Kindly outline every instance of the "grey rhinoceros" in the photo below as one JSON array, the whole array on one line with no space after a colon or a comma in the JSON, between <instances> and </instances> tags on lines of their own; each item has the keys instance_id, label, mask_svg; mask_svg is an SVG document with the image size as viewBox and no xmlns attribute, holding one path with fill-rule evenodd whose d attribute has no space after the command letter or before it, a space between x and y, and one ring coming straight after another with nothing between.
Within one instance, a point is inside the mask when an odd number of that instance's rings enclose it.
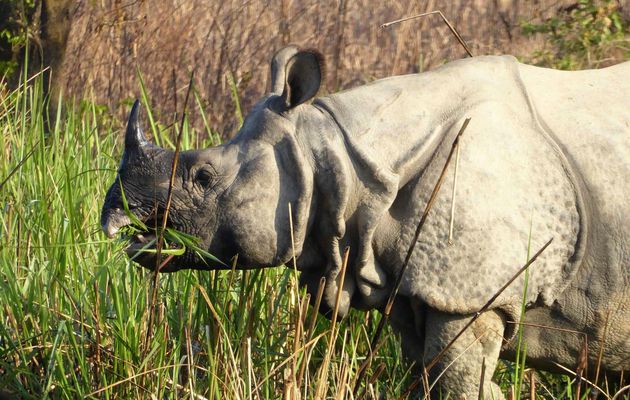
<instances>
[{"instance_id":1,"label":"grey rhinoceros","mask_svg":"<svg viewBox=\"0 0 630 400\"><path fill-rule=\"evenodd\" d=\"M555 239L530 268L527 287L522 276L509 286L451 347L430 374L442 390L470 397L477 396L482 362L485 358L485 395L503 397L490 379L499 357L510 358L514 353L516 324L523 322L528 363L542 369L574 368L585 335L588 339L588 361L593 371L602 350L601 369L609 372L630 369L630 63L590 71L564 72L524 65L512 57L478 57L455 61L426 73L393 77L312 100L320 88L324 69L322 57L315 51L288 46L273 56L271 92L256 104L234 139L220 146L179 154L168 226L198 237L204 249L226 262L238 254L238 268L263 268L288 263L293 256L289 218L290 203L297 261L302 283L313 293L323 275L326 279L322 310L335 304L344 247L350 247L350 259L341 293L340 314L351 308L382 309L395 281L421 215L463 119L471 117L470 125L461 139L451 244L449 238L453 190L440 191L404 276L390 322L401 335L405 353L420 364L431 360L544 242ZM137 103L132 110L126 133L124 155L115 181L106 195L101 218L102 228L110 238L131 221L123 209L121 185L132 213L142 220L164 213L174 152L149 143L139 126ZM163 270L224 268L221 264L190 251L171 260ZM151 232L133 238L127 252L135 255ZM136 260L148 269L156 266L155 254L140 254ZM442 188L450 188L453 182L452 165ZM524 300L527 308L523 321L520 310Z\"/></svg>"}]
</instances>

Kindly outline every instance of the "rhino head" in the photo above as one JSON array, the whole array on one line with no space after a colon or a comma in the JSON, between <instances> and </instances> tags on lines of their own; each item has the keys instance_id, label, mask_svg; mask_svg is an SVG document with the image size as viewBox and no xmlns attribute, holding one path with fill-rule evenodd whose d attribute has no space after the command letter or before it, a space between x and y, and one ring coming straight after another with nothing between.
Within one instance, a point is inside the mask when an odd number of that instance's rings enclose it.
<instances>
[{"instance_id":1,"label":"rhino head","mask_svg":"<svg viewBox=\"0 0 630 400\"><path fill-rule=\"evenodd\" d=\"M314 97L319 88L323 72L321 55L313 51L300 51L293 46L277 52L272 62L272 93L261 100L246 119L240 131L232 141L217 147L181 152L177 163L167 226L198 238L198 246L224 262L220 264L189 249L175 257L159 271L172 272L181 269L219 269L231 266L234 259L240 269L274 266L288 262L295 253L300 254L307 230L309 210L312 200L312 173L307 160L296 139L294 122L299 116L301 104ZM137 101L131 110L125 136L123 157L116 178L106 194L101 216L102 229L108 237L114 237L124 227L132 223L129 212L146 224L148 230L132 237L127 248L127 254L144 267L153 269L157 266L156 253L139 251L156 236L156 227L161 225L167 202L174 152L157 146L148 141L139 124L139 106Z\"/></svg>"}]
</instances>

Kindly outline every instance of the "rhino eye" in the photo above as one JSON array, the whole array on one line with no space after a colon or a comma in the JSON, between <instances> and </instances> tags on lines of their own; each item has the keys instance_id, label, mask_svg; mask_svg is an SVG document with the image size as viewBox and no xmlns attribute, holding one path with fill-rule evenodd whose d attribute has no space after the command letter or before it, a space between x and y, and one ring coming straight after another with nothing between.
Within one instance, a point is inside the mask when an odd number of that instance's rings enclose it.
<instances>
[{"instance_id":1,"label":"rhino eye","mask_svg":"<svg viewBox=\"0 0 630 400\"><path fill-rule=\"evenodd\" d=\"M211 186L214 180L215 175L211 168L207 167L202 167L204 168L199 169L196 174L195 177L196 182L200 184L202 187L207 188Z\"/></svg>"}]
</instances>

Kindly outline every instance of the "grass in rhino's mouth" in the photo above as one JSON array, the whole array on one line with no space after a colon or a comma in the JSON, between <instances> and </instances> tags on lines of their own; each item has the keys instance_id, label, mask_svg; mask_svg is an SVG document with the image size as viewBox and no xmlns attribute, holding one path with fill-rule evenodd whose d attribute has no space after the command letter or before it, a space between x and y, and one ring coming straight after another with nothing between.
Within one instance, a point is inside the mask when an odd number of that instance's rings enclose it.
<instances>
[{"instance_id":1,"label":"grass in rhino's mouth","mask_svg":"<svg viewBox=\"0 0 630 400\"><path fill-rule=\"evenodd\" d=\"M157 242L163 228L156 227L163 221L164 215L155 208L142 220L131 211L121 182L120 186L124 211L132 223L122 228L121 227L122 238L126 240L128 244L125 250L132 260L138 259L141 256L157 256ZM168 226L168 220L167 225L163 232L162 237L164 241L161 251L161 255L167 255L180 256L184 254L187 249L193 252L202 260L209 260L227 267L222 261L207 251L200 247L201 240L197 237L177 230ZM152 223L156 228L148 227Z\"/></svg>"},{"instance_id":2,"label":"grass in rhino's mouth","mask_svg":"<svg viewBox=\"0 0 630 400\"><path fill-rule=\"evenodd\" d=\"M122 239L128 243L126 250L129 255L133 257L143 253L150 253L155 254L157 251L157 245L160 229L149 228L145 230L131 225L126 227L122 231ZM181 255L185 252L188 242L188 237L182 239L182 233L170 228L166 228L163 235L164 242L161 252L164 255Z\"/></svg>"},{"instance_id":3,"label":"grass in rhino's mouth","mask_svg":"<svg viewBox=\"0 0 630 400\"><path fill-rule=\"evenodd\" d=\"M127 245L125 250L132 260L136 260L142 257L155 257L157 254L157 242L162 228L152 228L148 227L143 223L139 224L133 223L121 229L121 238L126 241ZM227 265L204 249L200 247L201 240L197 237L177 230L167 226L163 233L163 244L161 252L161 256L181 256L188 250L194 253L203 260L210 260L225 266ZM155 217L149 220L154 221Z\"/></svg>"}]
</instances>

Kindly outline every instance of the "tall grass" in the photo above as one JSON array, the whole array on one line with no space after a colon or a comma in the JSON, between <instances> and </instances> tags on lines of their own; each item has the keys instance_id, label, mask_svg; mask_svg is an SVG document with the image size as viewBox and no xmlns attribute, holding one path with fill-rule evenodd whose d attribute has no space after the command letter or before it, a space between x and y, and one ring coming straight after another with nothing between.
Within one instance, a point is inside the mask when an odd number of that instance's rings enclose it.
<instances>
[{"instance_id":1,"label":"tall grass","mask_svg":"<svg viewBox=\"0 0 630 400\"><path fill-rule=\"evenodd\" d=\"M330 338L330 321L314 315L297 283L297 276L289 267L263 271L183 272L159 277L159 300L154 309L150 307L151 275L130 262L124 255L122 241L106 240L99 227L99 215L104 193L115 177L121 152L122 130L95 105L86 101L69 109L63 118L59 115L45 127L41 79L36 78L14 91L0 88L0 183L0 388L25 399L46 398L220 398L225 399L276 398L291 390L304 399L314 397L322 367L328 369L324 395L345 397L351 388L355 370L365 354L374 325L372 314L354 313L339 324L336 337ZM395 336L391 335L377 363L386 363L381 381L375 383L373 391L395 397L404 388L409 366L403 362ZM182 144L209 145L185 125ZM153 123L164 146L175 133ZM155 314L151 338L145 341L150 312ZM207 131L204 137L217 138ZM314 330L308 329L314 317Z\"/></svg>"}]
</instances>

